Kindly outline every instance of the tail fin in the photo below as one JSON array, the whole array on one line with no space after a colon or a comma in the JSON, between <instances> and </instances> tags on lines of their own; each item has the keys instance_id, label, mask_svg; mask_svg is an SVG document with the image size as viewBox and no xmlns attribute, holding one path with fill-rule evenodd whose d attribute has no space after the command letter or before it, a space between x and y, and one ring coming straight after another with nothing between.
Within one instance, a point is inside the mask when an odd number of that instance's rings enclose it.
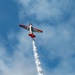
<instances>
[{"instance_id":1,"label":"tail fin","mask_svg":"<svg viewBox=\"0 0 75 75\"><path fill-rule=\"evenodd\" d=\"M34 38L37 37L33 34L27 34L32 38Z\"/></svg>"}]
</instances>

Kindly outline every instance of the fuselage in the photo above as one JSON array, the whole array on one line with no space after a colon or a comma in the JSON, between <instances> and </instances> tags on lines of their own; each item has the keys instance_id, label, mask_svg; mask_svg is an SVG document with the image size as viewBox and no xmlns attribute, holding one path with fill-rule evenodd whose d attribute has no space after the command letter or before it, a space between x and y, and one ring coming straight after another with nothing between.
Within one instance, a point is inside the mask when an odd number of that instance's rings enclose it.
<instances>
[{"instance_id":1,"label":"fuselage","mask_svg":"<svg viewBox=\"0 0 75 75\"><path fill-rule=\"evenodd\" d=\"M31 23L29 26L29 30L30 34L33 34L33 28Z\"/></svg>"},{"instance_id":2,"label":"fuselage","mask_svg":"<svg viewBox=\"0 0 75 75\"><path fill-rule=\"evenodd\" d=\"M33 33L33 28L31 23L29 26L29 30L30 34L29 35L31 38L35 38L36 37Z\"/></svg>"}]
</instances>

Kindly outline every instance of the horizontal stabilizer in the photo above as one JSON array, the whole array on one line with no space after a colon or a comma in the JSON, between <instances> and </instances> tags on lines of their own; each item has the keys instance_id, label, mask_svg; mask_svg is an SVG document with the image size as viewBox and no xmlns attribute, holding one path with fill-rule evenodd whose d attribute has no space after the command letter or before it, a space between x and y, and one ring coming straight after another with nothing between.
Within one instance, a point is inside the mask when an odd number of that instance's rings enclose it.
<instances>
[{"instance_id":1,"label":"horizontal stabilizer","mask_svg":"<svg viewBox=\"0 0 75 75\"><path fill-rule=\"evenodd\" d=\"M34 38L37 37L33 34L27 34L32 38Z\"/></svg>"}]
</instances>

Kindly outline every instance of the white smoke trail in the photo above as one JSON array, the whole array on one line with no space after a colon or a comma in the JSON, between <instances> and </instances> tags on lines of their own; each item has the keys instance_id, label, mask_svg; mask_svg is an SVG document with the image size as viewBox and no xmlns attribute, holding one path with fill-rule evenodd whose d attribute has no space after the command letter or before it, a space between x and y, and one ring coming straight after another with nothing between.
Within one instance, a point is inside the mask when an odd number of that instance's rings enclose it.
<instances>
[{"instance_id":1,"label":"white smoke trail","mask_svg":"<svg viewBox=\"0 0 75 75\"><path fill-rule=\"evenodd\" d=\"M34 38L32 42L33 44L33 49L35 61L36 67L38 74L39 75L43 75L43 70L42 72L41 64L39 58L39 57L36 46L35 43L36 45Z\"/></svg>"}]
</instances>

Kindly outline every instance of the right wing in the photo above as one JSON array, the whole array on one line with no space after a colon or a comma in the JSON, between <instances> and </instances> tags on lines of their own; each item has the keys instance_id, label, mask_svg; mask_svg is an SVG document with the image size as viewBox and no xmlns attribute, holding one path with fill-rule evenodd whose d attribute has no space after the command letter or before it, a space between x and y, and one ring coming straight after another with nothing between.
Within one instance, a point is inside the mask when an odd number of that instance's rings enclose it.
<instances>
[{"instance_id":1,"label":"right wing","mask_svg":"<svg viewBox=\"0 0 75 75\"><path fill-rule=\"evenodd\" d=\"M21 24L19 26L25 29L29 30L29 27Z\"/></svg>"},{"instance_id":2,"label":"right wing","mask_svg":"<svg viewBox=\"0 0 75 75\"><path fill-rule=\"evenodd\" d=\"M36 28L33 28L33 31L36 32L42 33L43 31Z\"/></svg>"}]
</instances>

